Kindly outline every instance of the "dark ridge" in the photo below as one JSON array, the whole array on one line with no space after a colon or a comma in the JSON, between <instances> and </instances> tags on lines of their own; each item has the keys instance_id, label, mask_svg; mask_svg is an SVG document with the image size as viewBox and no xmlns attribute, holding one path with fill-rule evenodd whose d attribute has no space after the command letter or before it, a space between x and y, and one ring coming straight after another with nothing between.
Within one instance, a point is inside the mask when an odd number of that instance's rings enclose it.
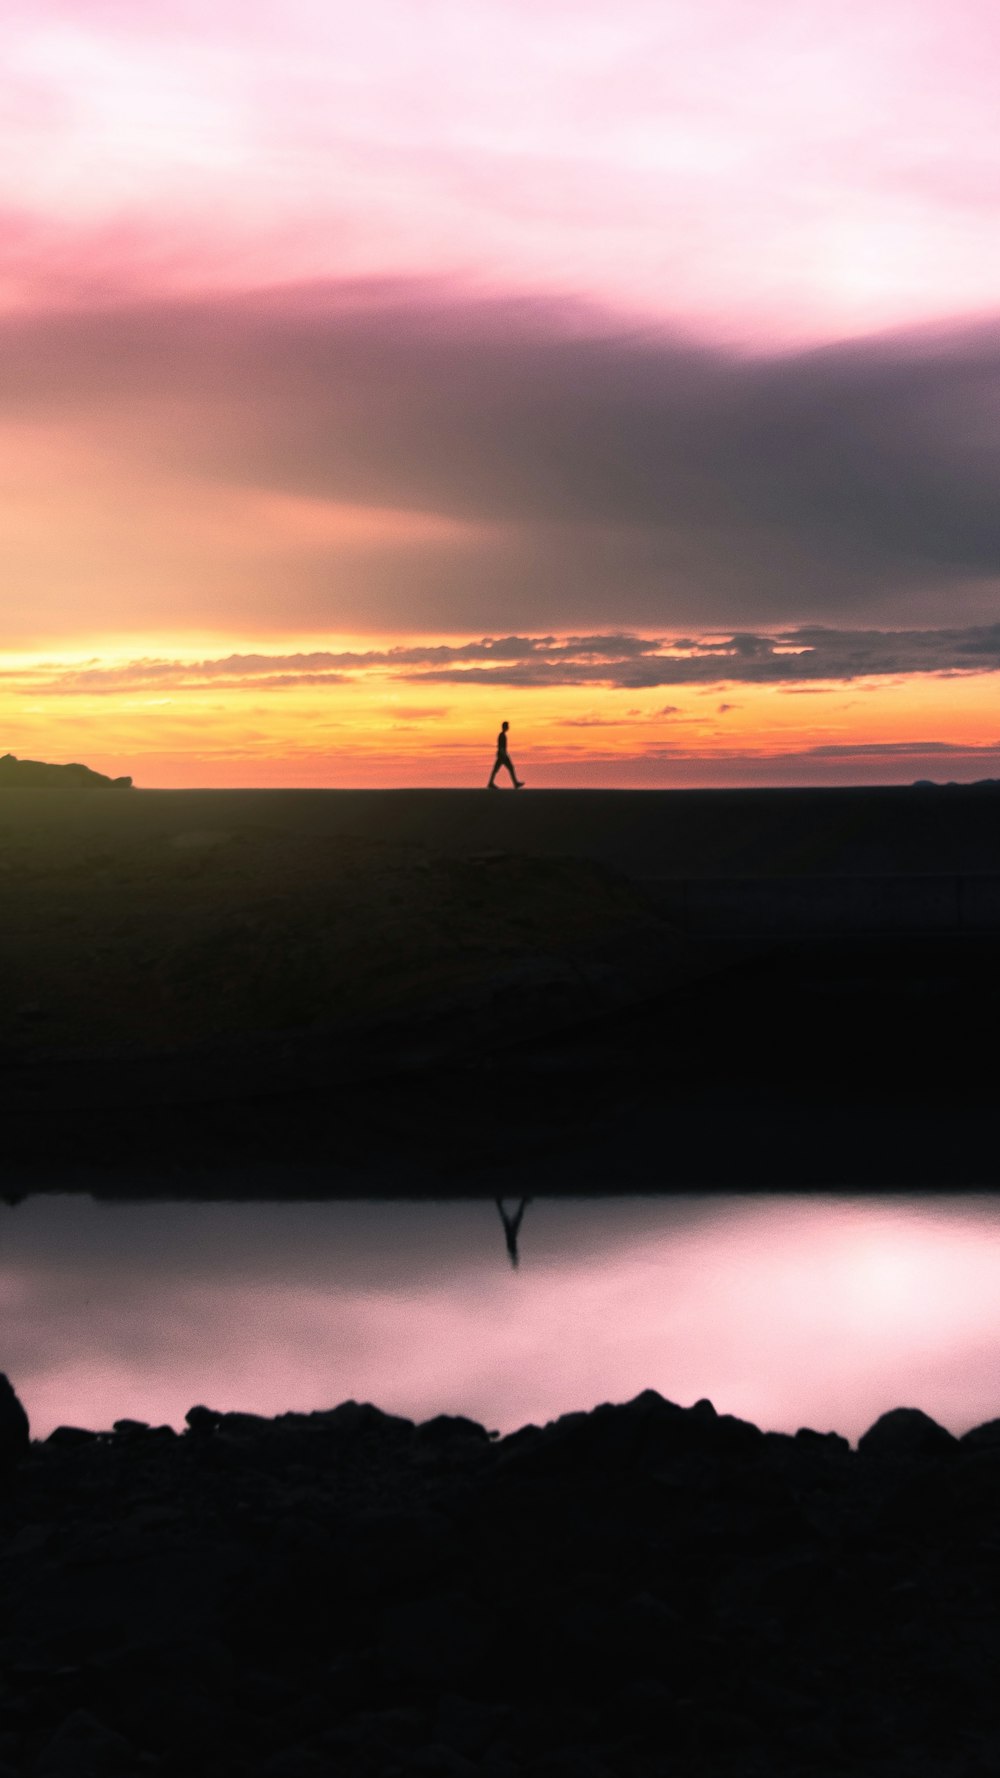
<instances>
[{"instance_id":1,"label":"dark ridge","mask_svg":"<svg viewBox=\"0 0 1000 1778\"><path fill-rule=\"evenodd\" d=\"M883 1415L854 1449L834 1432L766 1433L701 1401L685 1410L649 1390L630 1403L573 1414L499 1438L464 1418L442 1415L422 1426L352 1401L322 1413L262 1417L193 1407L185 1433L121 1419L109 1433L66 1427L27 1447L18 1423L0 1497L0 1767L4 1772L162 1774L164 1778L307 1778L308 1774L560 1775L799 1778L895 1778L995 1771L999 1624L995 1607L1000 1438L996 1421L956 1439L914 1408Z\"/></svg>"},{"instance_id":2,"label":"dark ridge","mask_svg":"<svg viewBox=\"0 0 1000 1778\"><path fill-rule=\"evenodd\" d=\"M0 1107L11 1189L65 1188L73 1172L90 1170L86 1189L129 1195L140 1178L173 1176L182 1195L283 1195L291 1189L328 1195L495 1195L509 1178L521 1191L981 1187L995 1176L994 1062L981 1032L1000 996L1000 835L990 790L963 787L939 796L910 789L797 792L524 792L132 792L127 798L29 792L0 799Z\"/></svg>"},{"instance_id":3,"label":"dark ridge","mask_svg":"<svg viewBox=\"0 0 1000 1778\"><path fill-rule=\"evenodd\" d=\"M132 789L132 779L128 776L112 778L79 763L60 765L31 760L21 760L9 753L0 757L0 789L84 789L99 788Z\"/></svg>"}]
</instances>

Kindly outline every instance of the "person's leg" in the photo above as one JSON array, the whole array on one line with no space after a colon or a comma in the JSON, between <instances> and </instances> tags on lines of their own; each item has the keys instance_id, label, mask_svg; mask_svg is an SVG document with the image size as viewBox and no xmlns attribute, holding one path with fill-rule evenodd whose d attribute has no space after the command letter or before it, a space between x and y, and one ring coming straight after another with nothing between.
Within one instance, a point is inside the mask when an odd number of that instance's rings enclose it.
<instances>
[{"instance_id":1,"label":"person's leg","mask_svg":"<svg viewBox=\"0 0 1000 1778\"><path fill-rule=\"evenodd\" d=\"M496 774L504 761L498 756L492 769L488 783L488 788L496 788L495 781Z\"/></svg>"},{"instance_id":2,"label":"person's leg","mask_svg":"<svg viewBox=\"0 0 1000 1778\"><path fill-rule=\"evenodd\" d=\"M509 756L505 756L502 762L509 773L513 784L516 786L518 782L517 776L511 760Z\"/></svg>"}]
</instances>

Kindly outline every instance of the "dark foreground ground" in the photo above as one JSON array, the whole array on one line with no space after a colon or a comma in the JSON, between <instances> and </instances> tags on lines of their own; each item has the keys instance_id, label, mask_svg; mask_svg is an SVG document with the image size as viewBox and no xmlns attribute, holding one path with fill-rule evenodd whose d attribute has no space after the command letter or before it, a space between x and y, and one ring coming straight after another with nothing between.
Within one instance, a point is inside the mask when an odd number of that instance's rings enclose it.
<instances>
[{"instance_id":1,"label":"dark foreground ground","mask_svg":"<svg viewBox=\"0 0 1000 1778\"><path fill-rule=\"evenodd\" d=\"M134 1193L153 1171L183 1192L393 1194L741 1187L991 1185L997 1175L991 1030L1000 1002L1000 789L635 793L617 792L4 792L0 799L0 1099L13 1190L81 1182L98 1191Z\"/></svg>"},{"instance_id":2,"label":"dark foreground ground","mask_svg":"<svg viewBox=\"0 0 1000 1778\"><path fill-rule=\"evenodd\" d=\"M61 1429L7 1469L0 1498L0 1774L61 1778L252 1778L548 1776L555 1778L781 1778L809 1774L880 1778L993 1778L1000 1767L999 1421L956 1440L914 1411L884 1416L853 1451L833 1433L765 1434L702 1403L683 1411L649 1392L626 1406L601 1408L497 1440L468 1420L441 1419L418 1426L356 1405L269 1421L193 1408L185 1435L125 1422L106 1435Z\"/></svg>"}]
</instances>

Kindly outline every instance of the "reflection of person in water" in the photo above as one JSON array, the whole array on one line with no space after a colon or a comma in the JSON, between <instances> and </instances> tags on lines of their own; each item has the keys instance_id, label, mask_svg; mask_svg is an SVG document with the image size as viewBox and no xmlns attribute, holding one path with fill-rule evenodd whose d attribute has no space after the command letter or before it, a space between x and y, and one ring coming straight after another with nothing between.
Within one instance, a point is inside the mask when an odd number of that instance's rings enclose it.
<instances>
[{"instance_id":1,"label":"reflection of person in water","mask_svg":"<svg viewBox=\"0 0 1000 1778\"><path fill-rule=\"evenodd\" d=\"M488 788L497 788L495 781L497 772L502 768L506 769L510 775L515 789L522 787L523 781L518 779L507 749L507 732L510 724L504 720L497 738L497 749L495 762L488 783Z\"/></svg>"},{"instance_id":2,"label":"reflection of person in water","mask_svg":"<svg viewBox=\"0 0 1000 1778\"><path fill-rule=\"evenodd\" d=\"M499 1197L495 1200L503 1225L508 1254L513 1267L517 1267L519 1262L517 1246L518 1235L525 1210L531 1199L527 1197L522 1199L515 1213L511 1215L506 1211L503 1200Z\"/></svg>"}]
</instances>

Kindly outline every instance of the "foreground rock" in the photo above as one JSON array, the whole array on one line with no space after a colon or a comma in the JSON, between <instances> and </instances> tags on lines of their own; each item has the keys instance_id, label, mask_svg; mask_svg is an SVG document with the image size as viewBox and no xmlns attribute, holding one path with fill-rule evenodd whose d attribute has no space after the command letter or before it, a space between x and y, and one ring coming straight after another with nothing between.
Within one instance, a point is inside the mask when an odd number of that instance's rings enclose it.
<instances>
[{"instance_id":1,"label":"foreground rock","mask_svg":"<svg viewBox=\"0 0 1000 1778\"><path fill-rule=\"evenodd\" d=\"M104 788L127 789L132 787L132 778L127 776L112 778L77 763L58 765L30 760L21 760L9 753L0 757L0 788L24 788L28 789L49 788L65 789L74 788Z\"/></svg>"},{"instance_id":2,"label":"foreground rock","mask_svg":"<svg viewBox=\"0 0 1000 1778\"><path fill-rule=\"evenodd\" d=\"M640 1775L913 1774L993 1774L997 1764L995 1677L1000 1641L995 1602L1000 1486L1000 1438L992 1425L959 1440L934 1440L924 1420L889 1415L860 1452L833 1434L768 1435L701 1402L684 1411L649 1391L626 1406L600 1408L498 1440L470 1421L444 1417L419 1426L352 1402L327 1412L265 1419L193 1408L184 1435L123 1420L110 1434L64 1428L30 1449L0 1497L0 1772L304 1777L308 1774Z\"/></svg>"},{"instance_id":3,"label":"foreground rock","mask_svg":"<svg viewBox=\"0 0 1000 1778\"><path fill-rule=\"evenodd\" d=\"M30 1441L30 1427L28 1417L9 1380L4 1374L0 1373L0 1475L22 1459L28 1450Z\"/></svg>"}]
</instances>

